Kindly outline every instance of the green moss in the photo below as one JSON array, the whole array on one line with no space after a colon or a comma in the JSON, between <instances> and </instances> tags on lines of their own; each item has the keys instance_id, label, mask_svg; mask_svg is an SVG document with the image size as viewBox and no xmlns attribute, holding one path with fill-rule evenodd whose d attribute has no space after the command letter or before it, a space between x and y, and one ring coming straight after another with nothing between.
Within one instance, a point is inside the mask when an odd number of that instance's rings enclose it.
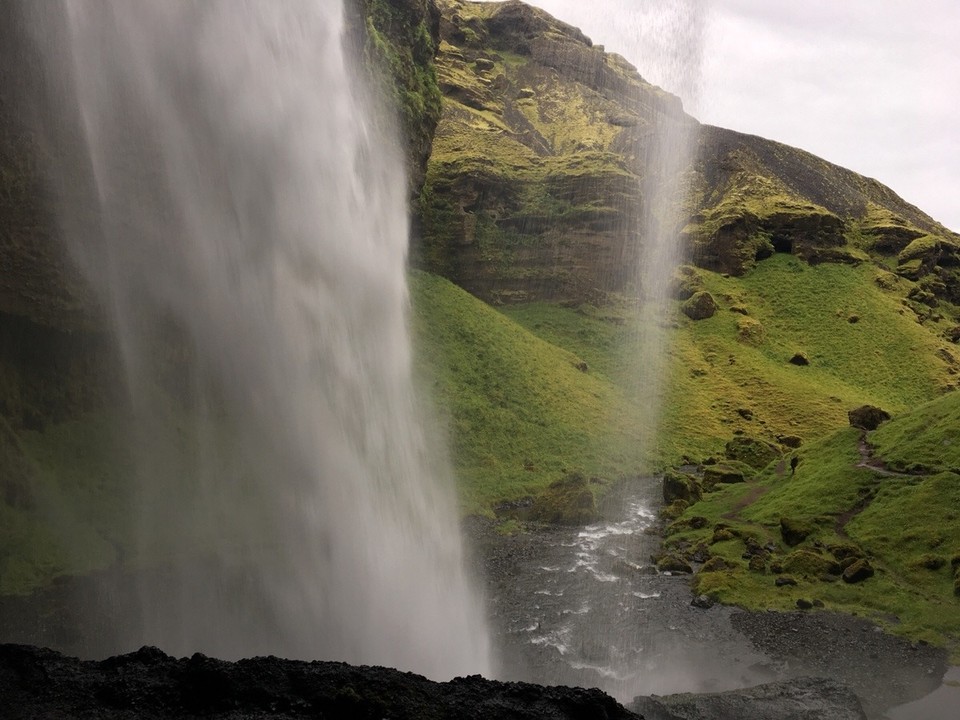
<instances>
[{"instance_id":1,"label":"green moss","mask_svg":"<svg viewBox=\"0 0 960 720\"><path fill-rule=\"evenodd\" d=\"M0 594L23 593L49 584L55 577L66 574L81 574L106 567L115 562L121 549L132 544L126 519L132 472L128 457L115 441L120 427L119 418L101 414L91 414L74 421L49 426L42 432L25 432L22 439L22 462L29 470L29 504L0 502Z\"/></svg>"},{"instance_id":2,"label":"green moss","mask_svg":"<svg viewBox=\"0 0 960 720\"><path fill-rule=\"evenodd\" d=\"M940 238L930 235L923 235L910 242L898 255L898 261L901 266L904 266L912 260L921 259L933 253L939 252L941 242Z\"/></svg>"}]
</instances>

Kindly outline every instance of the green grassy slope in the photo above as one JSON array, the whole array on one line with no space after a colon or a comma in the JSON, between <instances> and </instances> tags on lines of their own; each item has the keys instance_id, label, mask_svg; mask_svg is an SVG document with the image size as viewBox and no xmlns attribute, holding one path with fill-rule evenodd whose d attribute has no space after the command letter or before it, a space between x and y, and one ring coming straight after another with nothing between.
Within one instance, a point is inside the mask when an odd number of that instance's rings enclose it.
<instances>
[{"instance_id":1,"label":"green grassy slope","mask_svg":"<svg viewBox=\"0 0 960 720\"><path fill-rule=\"evenodd\" d=\"M960 473L941 470L943 459L954 460L960 405L960 393L954 392L906 412L867 436L868 445L861 446L861 431L849 427L797 450L799 461L795 475L782 463L774 463L746 483L718 488L693 505L668 531L668 547L703 544L711 555L724 559L726 569L701 571L695 578L695 590L744 607L792 609L800 599L820 602L828 609L867 615L885 624L894 632L948 646L960 654L960 582L957 578L960 561ZM849 583L824 568L851 553L870 562L875 574L859 583ZM781 530L781 518L806 527L809 535L795 547L788 546ZM927 469L919 474L904 474L891 471L886 461L911 456ZM748 567L744 556L751 538L771 549L761 564ZM775 579L786 575L797 581L797 585L776 586ZM729 527L732 537L716 534L717 524ZM693 517L705 518L703 528L691 529Z\"/></svg>"},{"instance_id":2,"label":"green grassy slope","mask_svg":"<svg viewBox=\"0 0 960 720\"><path fill-rule=\"evenodd\" d=\"M467 512L489 513L493 503L539 493L551 483L576 470L606 481L638 471L639 460L634 449L636 430L630 421L631 411L620 388L588 364L583 371L583 357L545 341L446 280L426 273L413 273L411 282L415 330L420 343L418 355L425 367L422 374L433 379L432 396L449 423L453 455L462 490L463 506Z\"/></svg>"},{"instance_id":3,"label":"green grassy slope","mask_svg":"<svg viewBox=\"0 0 960 720\"><path fill-rule=\"evenodd\" d=\"M697 459L718 452L736 431L775 442L778 436L795 435L810 440L847 425L847 410L869 402L895 413L930 399L953 386L957 352L940 335L944 322L917 323L917 316L903 301L905 289L884 290L874 279L884 272L866 263L858 267L830 264L811 266L789 255L777 254L740 279L699 269L701 283L716 299L720 308L712 319L693 321L678 313L664 320L677 322L669 340L667 400L658 444L661 463L676 463L683 455ZM630 394L630 376L636 372L622 348L630 346L634 317L627 313L591 308L576 309L540 304L505 308L503 312L534 333L581 356ZM810 364L801 367L788 362L797 352L806 355Z\"/></svg>"}]
</instances>

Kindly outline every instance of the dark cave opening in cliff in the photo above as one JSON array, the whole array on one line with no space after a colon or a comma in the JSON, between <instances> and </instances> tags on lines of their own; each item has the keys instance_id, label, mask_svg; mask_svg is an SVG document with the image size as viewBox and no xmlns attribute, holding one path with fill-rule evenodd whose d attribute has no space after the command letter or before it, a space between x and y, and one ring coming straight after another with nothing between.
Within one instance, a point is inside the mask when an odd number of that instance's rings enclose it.
<instances>
[{"instance_id":1,"label":"dark cave opening in cliff","mask_svg":"<svg viewBox=\"0 0 960 720\"><path fill-rule=\"evenodd\" d=\"M789 254L792 253L793 247L792 249L793 242L792 238L785 236L772 235L770 240L776 253L785 253Z\"/></svg>"}]
</instances>

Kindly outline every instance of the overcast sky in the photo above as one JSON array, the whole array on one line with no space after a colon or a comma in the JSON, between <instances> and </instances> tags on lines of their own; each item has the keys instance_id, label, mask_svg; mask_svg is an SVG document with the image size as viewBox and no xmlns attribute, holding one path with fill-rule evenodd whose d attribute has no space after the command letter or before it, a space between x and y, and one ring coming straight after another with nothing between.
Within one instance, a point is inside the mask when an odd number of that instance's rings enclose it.
<instances>
[{"instance_id":1,"label":"overcast sky","mask_svg":"<svg viewBox=\"0 0 960 720\"><path fill-rule=\"evenodd\" d=\"M808 150L830 161L875 178L952 229L960 232L960 0L527 0L581 29L597 43L626 56L646 79L682 96L686 108L701 121L770 138Z\"/></svg>"}]
</instances>

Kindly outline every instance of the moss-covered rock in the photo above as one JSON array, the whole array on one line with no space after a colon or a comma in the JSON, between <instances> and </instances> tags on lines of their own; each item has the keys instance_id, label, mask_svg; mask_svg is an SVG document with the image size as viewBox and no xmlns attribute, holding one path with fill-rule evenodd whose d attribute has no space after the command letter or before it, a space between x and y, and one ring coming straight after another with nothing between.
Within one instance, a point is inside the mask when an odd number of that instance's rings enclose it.
<instances>
[{"instance_id":1,"label":"moss-covered rock","mask_svg":"<svg viewBox=\"0 0 960 720\"><path fill-rule=\"evenodd\" d=\"M746 478L744 468L731 464L724 463L705 467L703 473L703 481L705 486L708 487L718 484L733 484L745 482Z\"/></svg>"},{"instance_id":2,"label":"moss-covered rock","mask_svg":"<svg viewBox=\"0 0 960 720\"><path fill-rule=\"evenodd\" d=\"M786 544L792 547L800 544L815 532L816 526L808 521L784 516L780 518L780 534Z\"/></svg>"},{"instance_id":3,"label":"moss-covered rock","mask_svg":"<svg viewBox=\"0 0 960 720\"><path fill-rule=\"evenodd\" d=\"M703 573L719 572L731 569L731 564L720 556L714 556L707 560L700 568L698 572Z\"/></svg>"},{"instance_id":4,"label":"moss-covered rock","mask_svg":"<svg viewBox=\"0 0 960 720\"><path fill-rule=\"evenodd\" d=\"M681 311L688 317L693 320L703 320L712 317L716 312L718 308L717 304L712 295L706 291L698 291L681 304Z\"/></svg>"},{"instance_id":5,"label":"moss-covered rock","mask_svg":"<svg viewBox=\"0 0 960 720\"><path fill-rule=\"evenodd\" d=\"M842 572L839 564L831 558L826 557L810 550L803 549L793 551L784 557L781 563L784 572L790 575L808 578L819 578L824 575L838 575Z\"/></svg>"},{"instance_id":6,"label":"moss-covered rock","mask_svg":"<svg viewBox=\"0 0 960 720\"><path fill-rule=\"evenodd\" d=\"M669 471L664 474L662 482L662 494L664 503L668 505L677 500L683 500L689 504L701 500L702 492L697 480L693 476L683 473Z\"/></svg>"},{"instance_id":7,"label":"moss-covered rock","mask_svg":"<svg viewBox=\"0 0 960 720\"><path fill-rule=\"evenodd\" d=\"M656 565L658 572L665 572L689 574L693 573L692 568L688 562L682 558L674 554L666 554L657 561Z\"/></svg>"},{"instance_id":8,"label":"moss-covered rock","mask_svg":"<svg viewBox=\"0 0 960 720\"><path fill-rule=\"evenodd\" d=\"M594 495L587 479L582 473L574 472L551 484L541 495L536 498L530 516L532 520L561 525L585 525L599 518Z\"/></svg>"},{"instance_id":9,"label":"moss-covered rock","mask_svg":"<svg viewBox=\"0 0 960 720\"><path fill-rule=\"evenodd\" d=\"M852 584L861 582L873 576L875 571L872 566L866 558L862 558L857 560L843 570L842 575L844 582Z\"/></svg>"},{"instance_id":10,"label":"moss-covered rock","mask_svg":"<svg viewBox=\"0 0 960 720\"><path fill-rule=\"evenodd\" d=\"M890 420L890 414L880 408L869 405L865 405L849 411L848 414L849 424L853 427L869 431L875 430L883 423Z\"/></svg>"}]
</instances>

